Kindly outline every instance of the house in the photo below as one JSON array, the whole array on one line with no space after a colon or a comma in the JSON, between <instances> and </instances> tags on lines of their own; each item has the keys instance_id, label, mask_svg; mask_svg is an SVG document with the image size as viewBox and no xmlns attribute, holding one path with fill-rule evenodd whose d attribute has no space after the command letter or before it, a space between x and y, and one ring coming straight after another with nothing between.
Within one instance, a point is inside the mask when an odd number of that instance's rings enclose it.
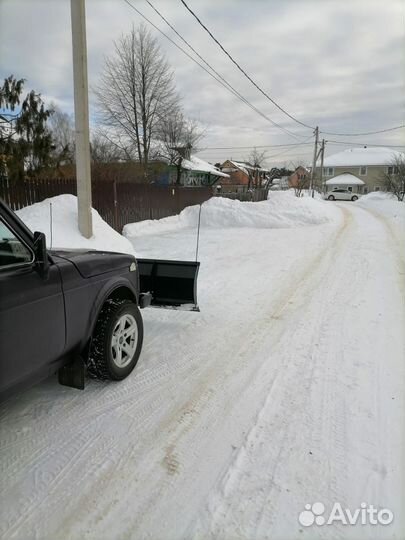
<instances>
[{"instance_id":1,"label":"house","mask_svg":"<svg viewBox=\"0 0 405 540\"><path fill-rule=\"evenodd\" d=\"M213 165L197 157L187 153L187 158L179 155L179 159L176 165L170 165L169 167L168 184L178 184L187 187L192 187L211 186L221 180L221 183L229 179L229 175L221 171Z\"/></svg>"},{"instance_id":2,"label":"house","mask_svg":"<svg viewBox=\"0 0 405 540\"><path fill-rule=\"evenodd\" d=\"M392 173L394 168L393 165L394 158L404 157L403 153L394 150L386 147L365 147L351 148L324 158L323 177L324 186L328 191L334 188L344 188L357 193L367 193L373 191L378 191L383 189L382 177L384 173ZM318 160L316 172L319 179L321 172L320 163Z\"/></svg>"},{"instance_id":3,"label":"house","mask_svg":"<svg viewBox=\"0 0 405 540\"><path fill-rule=\"evenodd\" d=\"M290 188L307 187L309 184L310 176L310 172L306 168L302 166L298 166L293 173L289 176L288 180L288 184Z\"/></svg>"},{"instance_id":4,"label":"house","mask_svg":"<svg viewBox=\"0 0 405 540\"><path fill-rule=\"evenodd\" d=\"M221 171L229 175L229 180L225 182L222 182L222 187L223 191L234 192L246 192L249 188L258 187L263 187L266 183L268 179L268 175L269 171L265 168L254 166L248 162L241 162L233 160L226 160L220 167Z\"/></svg>"}]
</instances>

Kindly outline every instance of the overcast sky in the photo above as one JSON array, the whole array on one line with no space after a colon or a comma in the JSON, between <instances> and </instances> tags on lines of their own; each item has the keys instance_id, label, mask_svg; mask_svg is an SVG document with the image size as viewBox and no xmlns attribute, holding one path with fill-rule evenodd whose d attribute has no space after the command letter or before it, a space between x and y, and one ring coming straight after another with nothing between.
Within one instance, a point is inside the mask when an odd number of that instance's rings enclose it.
<instances>
[{"instance_id":1,"label":"overcast sky","mask_svg":"<svg viewBox=\"0 0 405 540\"><path fill-rule=\"evenodd\" d=\"M189 5L251 77L287 111L308 125L319 125L321 130L348 133L373 131L405 123L404 0L186 0ZM274 127L221 86L155 30L151 28L175 73L175 80L187 114L206 126L206 136L201 144L206 148L199 156L213 162L222 161L227 158L245 159L250 151L247 147L218 150L210 148L291 144L311 137L311 131L295 123L278 110L243 76L186 10L179 0L150 0L153 4L211 65L260 111L295 134L295 138ZM27 78L27 87L40 91L47 102L54 101L66 112L73 113L73 97L70 12L70 0L0 0L0 77L11 75ZM141 17L122 0L86 0L89 84L95 86L102 68L104 56L111 54L113 41L142 21ZM267 164L289 165L311 160L311 144L297 147L267 148ZM354 137L323 136L328 139L405 146L405 129L372 136ZM179 40L144 0L130 0L140 11L173 39ZM344 147L329 143L326 154L334 153ZM95 98L90 93L90 108L94 122Z\"/></svg>"}]
</instances>

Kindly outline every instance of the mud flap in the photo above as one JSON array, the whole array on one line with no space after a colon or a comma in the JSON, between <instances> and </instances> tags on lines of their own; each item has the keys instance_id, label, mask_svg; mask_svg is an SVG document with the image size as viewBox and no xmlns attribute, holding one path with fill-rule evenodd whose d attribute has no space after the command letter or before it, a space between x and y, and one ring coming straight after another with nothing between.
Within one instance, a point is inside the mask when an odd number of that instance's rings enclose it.
<instances>
[{"instance_id":1,"label":"mud flap","mask_svg":"<svg viewBox=\"0 0 405 540\"><path fill-rule=\"evenodd\" d=\"M86 367L84 361L79 355L73 362L61 367L58 371L58 382L62 385L71 387L82 390L85 388L85 383Z\"/></svg>"},{"instance_id":2,"label":"mud flap","mask_svg":"<svg viewBox=\"0 0 405 540\"><path fill-rule=\"evenodd\" d=\"M140 287L140 293L151 293L152 297L150 305L154 307L184 310L191 311L199 311L197 300L197 278L200 262L145 259L137 259L139 271Z\"/></svg>"}]
</instances>

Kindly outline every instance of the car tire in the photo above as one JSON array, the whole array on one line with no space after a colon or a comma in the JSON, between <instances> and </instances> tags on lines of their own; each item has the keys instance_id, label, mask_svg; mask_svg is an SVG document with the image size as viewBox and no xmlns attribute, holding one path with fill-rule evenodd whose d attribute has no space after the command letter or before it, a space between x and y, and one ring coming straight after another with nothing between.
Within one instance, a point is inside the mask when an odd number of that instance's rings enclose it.
<instances>
[{"instance_id":1,"label":"car tire","mask_svg":"<svg viewBox=\"0 0 405 540\"><path fill-rule=\"evenodd\" d=\"M328 200L332 200L331 201L335 200L335 197L333 195L329 195L331 196L328 196Z\"/></svg>"},{"instance_id":2,"label":"car tire","mask_svg":"<svg viewBox=\"0 0 405 540\"><path fill-rule=\"evenodd\" d=\"M89 348L87 367L88 372L91 377L106 380L121 380L127 377L135 367L140 355L143 339L143 326L142 317L138 307L135 303L129 300L107 300L104 305L98 317Z\"/></svg>"},{"instance_id":3,"label":"car tire","mask_svg":"<svg viewBox=\"0 0 405 540\"><path fill-rule=\"evenodd\" d=\"M358 198L357 196L352 196L351 201L355 201L359 199Z\"/></svg>"}]
</instances>

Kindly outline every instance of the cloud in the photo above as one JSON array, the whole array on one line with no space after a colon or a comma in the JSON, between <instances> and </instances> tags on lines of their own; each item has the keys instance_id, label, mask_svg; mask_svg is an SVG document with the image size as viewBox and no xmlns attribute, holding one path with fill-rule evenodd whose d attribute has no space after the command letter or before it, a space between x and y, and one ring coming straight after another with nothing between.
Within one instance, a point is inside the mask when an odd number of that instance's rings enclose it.
<instances>
[{"instance_id":1,"label":"cloud","mask_svg":"<svg viewBox=\"0 0 405 540\"><path fill-rule=\"evenodd\" d=\"M189 4L247 72L287 110L309 125L319 125L326 131L352 132L379 129L402 123L404 119L404 52L403 6L401 0L355 0L348 2L337 0L274 0L270 2L259 0L190 0ZM70 10L69 0L0 0L1 78L13 73L28 80L27 87L34 88L68 112L73 110ZM187 58L161 35L152 29L175 72L176 82L187 114L198 119L208 127L204 145L209 146L232 146L292 143L297 141L273 126L232 95ZM248 82L177 0L151 0L155 6L222 76L267 116L296 133L299 141L310 135L311 131L293 123ZM142 20L123 0L86 0L89 79L90 86L96 84L106 55L112 54L112 42ZM132 0L136 7L173 39L179 40L145 2ZM367 138L367 142L388 142L392 144L404 144L404 130ZM275 159L311 159L311 147L302 145ZM206 151L200 154L216 161L229 157L229 151ZM95 108L94 96L90 93L90 104L93 120ZM234 149L233 157L243 157L242 151ZM269 155L276 154L277 149L269 149Z\"/></svg>"}]
</instances>

